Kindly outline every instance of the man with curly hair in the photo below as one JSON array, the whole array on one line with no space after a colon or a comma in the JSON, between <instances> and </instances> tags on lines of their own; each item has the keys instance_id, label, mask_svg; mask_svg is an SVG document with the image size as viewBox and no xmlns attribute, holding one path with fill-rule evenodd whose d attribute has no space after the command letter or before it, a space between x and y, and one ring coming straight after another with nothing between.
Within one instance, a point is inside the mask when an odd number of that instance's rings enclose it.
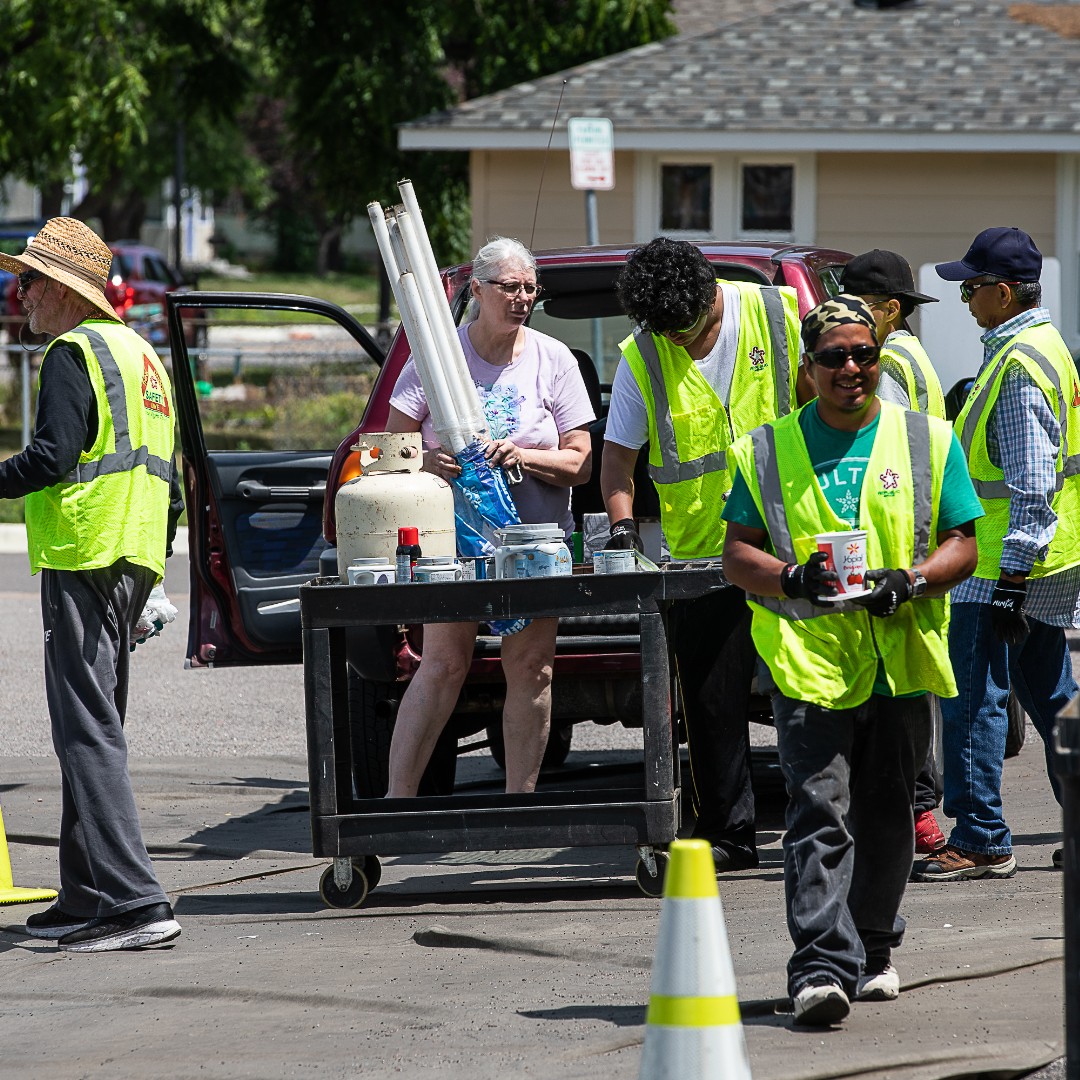
<instances>
[{"instance_id":1,"label":"man with curly hair","mask_svg":"<svg viewBox=\"0 0 1080 1080\"><path fill-rule=\"evenodd\" d=\"M726 450L739 435L792 410L799 350L799 318L795 290L740 281L717 281L713 267L694 244L660 237L633 251L616 284L621 305L638 329L621 344L623 356L612 386L601 472L601 487L611 526L610 546L643 549L633 516L634 470L640 448L648 443L648 471L659 496L662 529L673 561L720 560L726 530L720 514L733 480ZM750 635L750 616L742 590L730 587L673 607L670 627L689 749L691 789L696 818L693 836L710 841L718 873L758 866L748 727L750 689L756 658Z\"/></svg>"}]
</instances>

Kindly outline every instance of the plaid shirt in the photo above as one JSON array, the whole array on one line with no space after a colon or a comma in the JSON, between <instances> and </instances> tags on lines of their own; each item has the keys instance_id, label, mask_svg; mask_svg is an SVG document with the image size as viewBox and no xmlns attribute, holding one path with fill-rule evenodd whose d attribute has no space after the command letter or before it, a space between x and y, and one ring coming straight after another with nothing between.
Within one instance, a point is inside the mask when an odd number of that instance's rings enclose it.
<instances>
[{"instance_id":1,"label":"plaid shirt","mask_svg":"<svg viewBox=\"0 0 1080 1080\"><path fill-rule=\"evenodd\" d=\"M992 463L1001 468L1013 493L1010 500L1009 529L1005 536L1000 566L1005 573L1028 574L1037 560L1045 559L1058 522L1051 506L1056 484L1055 466L1061 439L1060 427L1041 390L1020 364L1010 365L987 424L987 452ZM1024 610L1028 616L1051 626L1080 627L1080 565L1058 574L1029 581ZM1025 311L983 335L984 367L1019 331L1051 321L1047 308L1039 307ZM952 602L989 603L997 580L971 577L951 591Z\"/></svg>"}]
</instances>

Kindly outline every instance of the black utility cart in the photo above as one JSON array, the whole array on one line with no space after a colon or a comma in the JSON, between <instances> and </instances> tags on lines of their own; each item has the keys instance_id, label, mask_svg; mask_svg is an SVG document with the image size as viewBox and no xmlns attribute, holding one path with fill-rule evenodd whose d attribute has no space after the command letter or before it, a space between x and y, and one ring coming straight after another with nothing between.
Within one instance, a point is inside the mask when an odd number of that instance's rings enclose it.
<instances>
[{"instance_id":1,"label":"black utility cart","mask_svg":"<svg viewBox=\"0 0 1080 1080\"><path fill-rule=\"evenodd\" d=\"M706 568L614 575L577 574L558 578L364 586L341 585L336 578L318 578L300 588L313 855L333 858L319 886L324 900L333 907L360 907L381 875L378 855L559 847L625 845L638 848L637 883L648 896L662 895L666 850L681 822L677 747L673 745L671 696L665 616L670 601L696 597L723 586L718 570ZM639 614L643 721L644 781L642 787L604 790L547 790L529 794L465 794L409 799L355 799L344 637L349 626L589 615L598 613Z\"/></svg>"}]
</instances>

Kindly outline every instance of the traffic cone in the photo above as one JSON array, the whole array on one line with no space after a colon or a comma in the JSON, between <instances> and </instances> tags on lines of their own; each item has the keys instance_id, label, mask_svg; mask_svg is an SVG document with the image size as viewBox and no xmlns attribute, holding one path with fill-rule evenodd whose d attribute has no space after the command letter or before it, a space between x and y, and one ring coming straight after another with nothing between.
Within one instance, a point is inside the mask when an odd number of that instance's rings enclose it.
<instances>
[{"instance_id":1,"label":"traffic cone","mask_svg":"<svg viewBox=\"0 0 1080 1080\"><path fill-rule=\"evenodd\" d=\"M702 840L676 840L671 844L661 912L639 1080L750 1080L750 1071L722 908L717 887L710 844Z\"/></svg>"},{"instance_id":2,"label":"traffic cone","mask_svg":"<svg viewBox=\"0 0 1080 1080\"><path fill-rule=\"evenodd\" d=\"M22 903L31 903L55 900L57 896L56 890L23 888L13 887L10 862L2 814L0 810L0 906Z\"/></svg>"}]
</instances>

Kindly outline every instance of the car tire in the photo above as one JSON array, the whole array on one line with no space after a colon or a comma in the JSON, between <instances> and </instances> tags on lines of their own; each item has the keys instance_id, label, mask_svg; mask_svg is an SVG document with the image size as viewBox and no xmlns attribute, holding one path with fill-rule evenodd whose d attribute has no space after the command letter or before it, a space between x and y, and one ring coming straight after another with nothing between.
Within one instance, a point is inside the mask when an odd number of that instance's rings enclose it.
<instances>
[{"instance_id":1,"label":"car tire","mask_svg":"<svg viewBox=\"0 0 1080 1080\"><path fill-rule=\"evenodd\" d=\"M548 742L541 765L541 770L560 767L566 761L572 745L573 733L573 724L558 725L553 723L549 732ZM505 747L501 721L487 725L486 731L490 747L491 756L499 768L505 770Z\"/></svg>"},{"instance_id":2,"label":"car tire","mask_svg":"<svg viewBox=\"0 0 1080 1080\"><path fill-rule=\"evenodd\" d=\"M366 680L350 667L348 673L349 720L352 743L354 793L358 799L380 798L386 795L389 778L389 754L398 705L405 688L403 684ZM452 794L454 787L457 759L457 739L449 723L440 736L420 783L418 794L422 796Z\"/></svg>"},{"instance_id":3,"label":"car tire","mask_svg":"<svg viewBox=\"0 0 1080 1080\"><path fill-rule=\"evenodd\" d=\"M1014 693L1010 692L1007 704L1007 717L1008 721L1005 750L1005 758L1010 758L1019 754L1024 745L1026 737L1027 717Z\"/></svg>"}]
</instances>

